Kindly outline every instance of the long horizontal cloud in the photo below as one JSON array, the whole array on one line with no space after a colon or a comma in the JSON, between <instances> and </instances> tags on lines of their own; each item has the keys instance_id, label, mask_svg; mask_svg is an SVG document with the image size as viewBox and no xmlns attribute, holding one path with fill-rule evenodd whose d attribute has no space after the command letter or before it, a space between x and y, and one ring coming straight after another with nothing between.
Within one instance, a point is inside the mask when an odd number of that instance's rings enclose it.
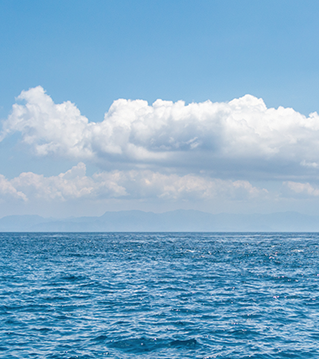
<instances>
[{"instance_id":1,"label":"long horizontal cloud","mask_svg":"<svg viewBox=\"0 0 319 359\"><path fill-rule=\"evenodd\" d=\"M307 117L289 108L267 108L263 100L249 95L223 103L213 103L209 101L185 105L183 101L174 102L158 100L151 105L142 100L131 100L119 99L113 103L102 122L90 122L83 116L75 105L67 101L56 105L40 86L21 93L17 100L24 100L24 104L14 104L11 115L3 122L2 139L14 132L21 132L22 141L31 147L35 154L42 156L52 155L76 159L80 161L90 160L105 168L111 164L132 166L136 165L185 168L189 173L201 170L215 171L215 176L226 172L232 179L240 172L256 175L260 173L286 176L297 175L301 168L304 173L314 173L319 167L319 117L317 113L312 113Z\"/></svg>"},{"instance_id":2,"label":"long horizontal cloud","mask_svg":"<svg viewBox=\"0 0 319 359\"><path fill-rule=\"evenodd\" d=\"M237 200L257 198L263 198L269 194L265 189L260 189L253 186L247 181L235 181L216 179L192 175L179 176L175 174L164 174L147 170L115 171L97 173L92 176L86 176L86 167L84 163L80 163L68 171L55 176L47 177L30 172L25 172L10 180L0 176L0 198L7 198L7 196L25 201L32 200L57 201L65 201L83 198L100 201L107 198L138 199L144 199L155 198L167 200L209 200L217 198L222 199Z\"/></svg>"}]
</instances>

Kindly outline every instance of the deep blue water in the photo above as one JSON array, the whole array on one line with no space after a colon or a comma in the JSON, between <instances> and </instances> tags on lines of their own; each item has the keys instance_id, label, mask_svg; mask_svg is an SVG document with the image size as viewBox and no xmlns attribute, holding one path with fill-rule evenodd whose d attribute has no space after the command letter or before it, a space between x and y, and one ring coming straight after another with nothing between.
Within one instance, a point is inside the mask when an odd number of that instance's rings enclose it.
<instances>
[{"instance_id":1,"label":"deep blue water","mask_svg":"<svg viewBox=\"0 0 319 359\"><path fill-rule=\"evenodd\" d=\"M127 233L85 233L77 234L1 233L0 238L0 358L11 358L319 358L319 234L279 234Z\"/></svg>"}]
</instances>

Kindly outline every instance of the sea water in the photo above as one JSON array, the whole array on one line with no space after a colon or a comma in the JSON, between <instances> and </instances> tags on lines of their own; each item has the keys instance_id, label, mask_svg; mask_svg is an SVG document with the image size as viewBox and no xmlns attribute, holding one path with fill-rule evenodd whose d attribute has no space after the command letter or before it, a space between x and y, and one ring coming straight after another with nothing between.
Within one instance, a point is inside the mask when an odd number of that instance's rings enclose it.
<instances>
[{"instance_id":1,"label":"sea water","mask_svg":"<svg viewBox=\"0 0 319 359\"><path fill-rule=\"evenodd\" d=\"M287 234L160 233L1 233L0 241L0 358L11 358L319 358L319 234Z\"/></svg>"}]
</instances>

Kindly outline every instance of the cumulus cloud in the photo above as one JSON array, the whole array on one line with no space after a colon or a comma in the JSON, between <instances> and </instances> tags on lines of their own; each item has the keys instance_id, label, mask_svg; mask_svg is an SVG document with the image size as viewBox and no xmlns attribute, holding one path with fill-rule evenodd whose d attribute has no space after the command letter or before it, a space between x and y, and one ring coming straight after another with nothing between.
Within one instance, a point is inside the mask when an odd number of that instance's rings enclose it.
<instances>
[{"instance_id":1,"label":"cumulus cloud","mask_svg":"<svg viewBox=\"0 0 319 359\"><path fill-rule=\"evenodd\" d=\"M26 144L30 145L37 155L41 155L56 154L62 156L86 158L92 156L92 150L90 146L90 128L93 124L88 124L88 119L81 115L80 112L75 105L68 101L61 104L55 104L51 98L46 94L42 87L38 86L27 91L23 91L17 99L26 101L24 105L14 103L11 115L3 124L1 139L13 132L21 132L23 140Z\"/></svg>"},{"instance_id":2,"label":"cumulus cloud","mask_svg":"<svg viewBox=\"0 0 319 359\"><path fill-rule=\"evenodd\" d=\"M13 187L25 194L28 199L33 198L45 200L66 200L87 197L96 198L99 194L103 193L104 196L113 197L126 195L125 188L121 187L117 182L118 177L117 173L112 173L108 175L104 176L103 180L97 181L90 177L86 176L86 167L84 163L79 163L79 164L66 172L55 176L47 177L30 172L26 172L22 173L17 177L11 180L10 183Z\"/></svg>"},{"instance_id":3,"label":"cumulus cloud","mask_svg":"<svg viewBox=\"0 0 319 359\"><path fill-rule=\"evenodd\" d=\"M175 174L164 174L147 170L113 171L97 173L90 177L86 175L86 167L84 163L80 163L68 171L55 176L47 177L30 172L23 173L9 181L0 175L0 194L6 194L24 200L63 201L82 198L94 200L102 200L106 198L143 199L155 198L169 200L208 200L219 198L234 200L261 197L267 196L267 191L253 186L247 181L235 181L207 178L194 175L179 176Z\"/></svg>"},{"instance_id":4,"label":"cumulus cloud","mask_svg":"<svg viewBox=\"0 0 319 359\"><path fill-rule=\"evenodd\" d=\"M12 183L8 180L2 175L0 175L0 197L1 199L8 198L14 198L26 201L27 199L26 195L22 192L17 190Z\"/></svg>"},{"instance_id":5,"label":"cumulus cloud","mask_svg":"<svg viewBox=\"0 0 319 359\"><path fill-rule=\"evenodd\" d=\"M265 196L268 192L264 189L259 189L253 186L247 181L235 181L204 177L190 174L182 176L174 174L164 174L147 170L133 170L129 171L117 171L111 172L113 176L116 174L118 183L125 187L126 191L130 196L138 198L144 198L155 197L165 199L198 199L207 200L217 198L225 198L234 199L251 198ZM95 180L99 181L109 177L110 173L105 172L94 176Z\"/></svg>"},{"instance_id":6,"label":"cumulus cloud","mask_svg":"<svg viewBox=\"0 0 319 359\"><path fill-rule=\"evenodd\" d=\"M307 117L289 108L267 108L263 100L249 95L223 103L214 103L210 101L185 105L183 101L176 102L157 100L151 105L142 100L131 100L119 99L113 103L102 122L90 122L82 115L77 107L69 101L56 105L40 86L21 93L17 100L26 102L14 104L11 115L3 122L2 139L12 133L21 132L22 141L30 147L34 153L40 156L52 155L84 161L89 160L98 164L105 169L110 163L131 166L154 166L170 168L174 167L185 168L189 173L200 169L213 171L218 177L221 172L229 173L229 179L241 171L247 171L251 174L265 172L275 175L283 171L285 175L297 174L301 167L305 171L315 171L319 162L319 117L317 113L312 113Z\"/></svg>"}]
</instances>

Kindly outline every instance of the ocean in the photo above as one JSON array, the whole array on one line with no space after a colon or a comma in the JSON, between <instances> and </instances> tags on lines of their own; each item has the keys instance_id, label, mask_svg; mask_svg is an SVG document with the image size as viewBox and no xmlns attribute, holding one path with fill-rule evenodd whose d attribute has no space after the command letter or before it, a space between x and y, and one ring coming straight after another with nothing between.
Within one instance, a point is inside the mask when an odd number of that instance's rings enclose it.
<instances>
[{"instance_id":1,"label":"ocean","mask_svg":"<svg viewBox=\"0 0 319 359\"><path fill-rule=\"evenodd\" d=\"M319 234L314 233L86 233L0 233L0 358L239 358L319 358Z\"/></svg>"}]
</instances>

